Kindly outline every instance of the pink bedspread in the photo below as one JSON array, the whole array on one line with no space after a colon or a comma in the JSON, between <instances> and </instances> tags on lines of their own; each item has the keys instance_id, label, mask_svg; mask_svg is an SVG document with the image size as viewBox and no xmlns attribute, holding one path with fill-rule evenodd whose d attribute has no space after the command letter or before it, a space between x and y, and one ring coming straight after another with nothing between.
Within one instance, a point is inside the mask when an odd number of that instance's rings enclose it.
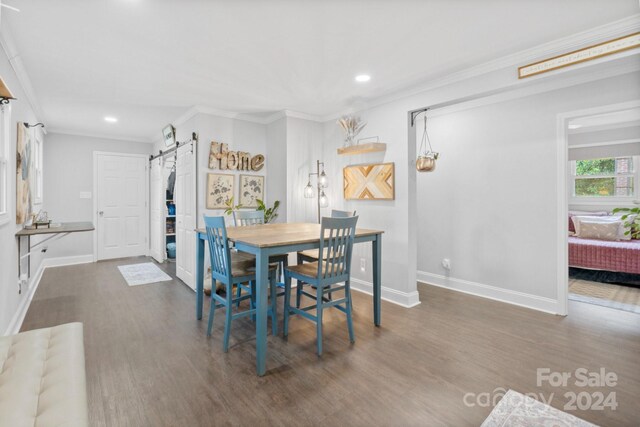
<instances>
[{"instance_id":1,"label":"pink bedspread","mask_svg":"<svg viewBox=\"0 0 640 427\"><path fill-rule=\"evenodd\" d=\"M569 266L573 267L639 274L640 274L640 240L622 241L605 241L580 238L569 236Z\"/></svg>"}]
</instances>

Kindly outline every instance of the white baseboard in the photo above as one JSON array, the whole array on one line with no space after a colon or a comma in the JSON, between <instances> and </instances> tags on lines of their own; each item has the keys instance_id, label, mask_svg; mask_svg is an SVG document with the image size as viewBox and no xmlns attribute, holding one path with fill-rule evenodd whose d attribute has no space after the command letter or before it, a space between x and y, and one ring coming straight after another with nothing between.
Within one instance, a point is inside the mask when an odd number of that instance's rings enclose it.
<instances>
[{"instance_id":1,"label":"white baseboard","mask_svg":"<svg viewBox=\"0 0 640 427\"><path fill-rule=\"evenodd\" d=\"M45 267L41 264L35 274L30 278L27 293L15 313L4 334L5 336L17 334L21 328L22 324L41 278Z\"/></svg>"},{"instance_id":2,"label":"white baseboard","mask_svg":"<svg viewBox=\"0 0 640 427\"><path fill-rule=\"evenodd\" d=\"M553 314L559 314L558 301L554 299L543 297L483 284L426 272L417 271L417 280L423 283L473 295L528 308Z\"/></svg>"},{"instance_id":3,"label":"white baseboard","mask_svg":"<svg viewBox=\"0 0 640 427\"><path fill-rule=\"evenodd\" d=\"M417 291L408 293L382 286L381 289L382 292L381 299L401 306L406 308L410 308L420 304L419 295ZM371 295L373 294L373 287L372 283L351 277L351 281L352 289L361 292Z\"/></svg>"},{"instance_id":4,"label":"white baseboard","mask_svg":"<svg viewBox=\"0 0 640 427\"><path fill-rule=\"evenodd\" d=\"M42 263L45 268L50 267L56 267L72 265L80 264L89 263L93 262L93 254L88 254L86 255L73 256L50 258L44 259Z\"/></svg>"},{"instance_id":5,"label":"white baseboard","mask_svg":"<svg viewBox=\"0 0 640 427\"><path fill-rule=\"evenodd\" d=\"M4 335L13 335L18 333L21 327L34 295L38 287L43 274L46 268L88 263L93 262L93 255L84 255L80 256L76 256L52 258L44 259L35 274L31 277L26 297L23 300L16 311Z\"/></svg>"}]
</instances>

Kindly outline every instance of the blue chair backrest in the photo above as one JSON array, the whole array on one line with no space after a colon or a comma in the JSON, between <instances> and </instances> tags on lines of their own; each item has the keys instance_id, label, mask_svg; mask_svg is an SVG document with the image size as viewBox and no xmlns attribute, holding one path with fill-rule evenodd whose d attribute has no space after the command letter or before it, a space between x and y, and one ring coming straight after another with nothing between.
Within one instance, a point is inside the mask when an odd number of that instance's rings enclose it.
<instances>
[{"instance_id":1,"label":"blue chair backrest","mask_svg":"<svg viewBox=\"0 0 640 427\"><path fill-rule=\"evenodd\" d=\"M210 217L204 216L210 255L210 261L212 273L212 277L226 283L231 279L232 272L231 267L231 256L228 241L224 217L220 216Z\"/></svg>"},{"instance_id":2,"label":"blue chair backrest","mask_svg":"<svg viewBox=\"0 0 640 427\"><path fill-rule=\"evenodd\" d=\"M356 211L347 211L335 210L335 209L331 211L331 217L334 218L344 218L356 216Z\"/></svg>"},{"instance_id":3,"label":"blue chair backrest","mask_svg":"<svg viewBox=\"0 0 640 427\"><path fill-rule=\"evenodd\" d=\"M323 217L321 224L320 244L319 253L327 253L325 260L318 263L318 278L323 279L328 279L335 278L350 274L352 250L358 216L343 218L333 218Z\"/></svg>"},{"instance_id":4,"label":"blue chair backrest","mask_svg":"<svg viewBox=\"0 0 640 427\"><path fill-rule=\"evenodd\" d=\"M265 224L264 217L264 211L260 210L261 211L234 211L233 214L234 222L235 226L244 226L261 224Z\"/></svg>"}]
</instances>

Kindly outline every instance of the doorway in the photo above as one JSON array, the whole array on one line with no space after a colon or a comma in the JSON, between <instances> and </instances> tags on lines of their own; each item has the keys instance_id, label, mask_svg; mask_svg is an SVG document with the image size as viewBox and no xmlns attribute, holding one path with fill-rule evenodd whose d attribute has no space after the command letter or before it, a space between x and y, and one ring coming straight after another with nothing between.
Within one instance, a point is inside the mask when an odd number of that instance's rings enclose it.
<instances>
[{"instance_id":1,"label":"doorway","mask_svg":"<svg viewBox=\"0 0 640 427\"><path fill-rule=\"evenodd\" d=\"M150 252L156 261L171 263L170 270L178 278L191 288L195 290L195 232L197 216L196 195L196 150L195 139L169 150L158 157L151 160L150 184L151 198L150 215L151 219L150 226Z\"/></svg>"},{"instance_id":2,"label":"doorway","mask_svg":"<svg viewBox=\"0 0 640 427\"><path fill-rule=\"evenodd\" d=\"M148 192L147 159L145 155L117 153L94 152L94 194L96 195L94 205L94 222L96 229L94 236L94 257L95 261L110 259L146 255L148 251Z\"/></svg>"},{"instance_id":3,"label":"doorway","mask_svg":"<svg viewBox=\"0 0 640 427\"><path fill-rule=\"evenodd\" d=\"M558 143L559 235L558 292L559 314L568 314L568 300L640 313L640 267L637 262L640 251L640 241L624 233L631 228L618 209L635 209L640 203L640 181L638 171L640 164L640 102L628 102L566 113L558 115Z\"/></svg>"}]
</instances>

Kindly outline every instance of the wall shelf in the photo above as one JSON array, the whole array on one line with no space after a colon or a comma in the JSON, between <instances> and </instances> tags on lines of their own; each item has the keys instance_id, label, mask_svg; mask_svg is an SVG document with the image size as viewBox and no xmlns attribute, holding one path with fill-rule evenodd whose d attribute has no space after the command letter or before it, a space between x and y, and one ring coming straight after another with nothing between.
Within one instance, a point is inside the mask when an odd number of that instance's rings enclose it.
<instances>
[{"instance_id":1,"label":"wall shelf","mask_svg":"<svg viewBox=\"0 0 640 427\"><path fill-rule=\"evenodd\" d=\"M347 147L342 147L337 149L338 155L353 155L369 153L376 152L381 152L386 150L386 143L374 142L376 143L369 143L359 144Z\"/></svg>"}]
</instances>

